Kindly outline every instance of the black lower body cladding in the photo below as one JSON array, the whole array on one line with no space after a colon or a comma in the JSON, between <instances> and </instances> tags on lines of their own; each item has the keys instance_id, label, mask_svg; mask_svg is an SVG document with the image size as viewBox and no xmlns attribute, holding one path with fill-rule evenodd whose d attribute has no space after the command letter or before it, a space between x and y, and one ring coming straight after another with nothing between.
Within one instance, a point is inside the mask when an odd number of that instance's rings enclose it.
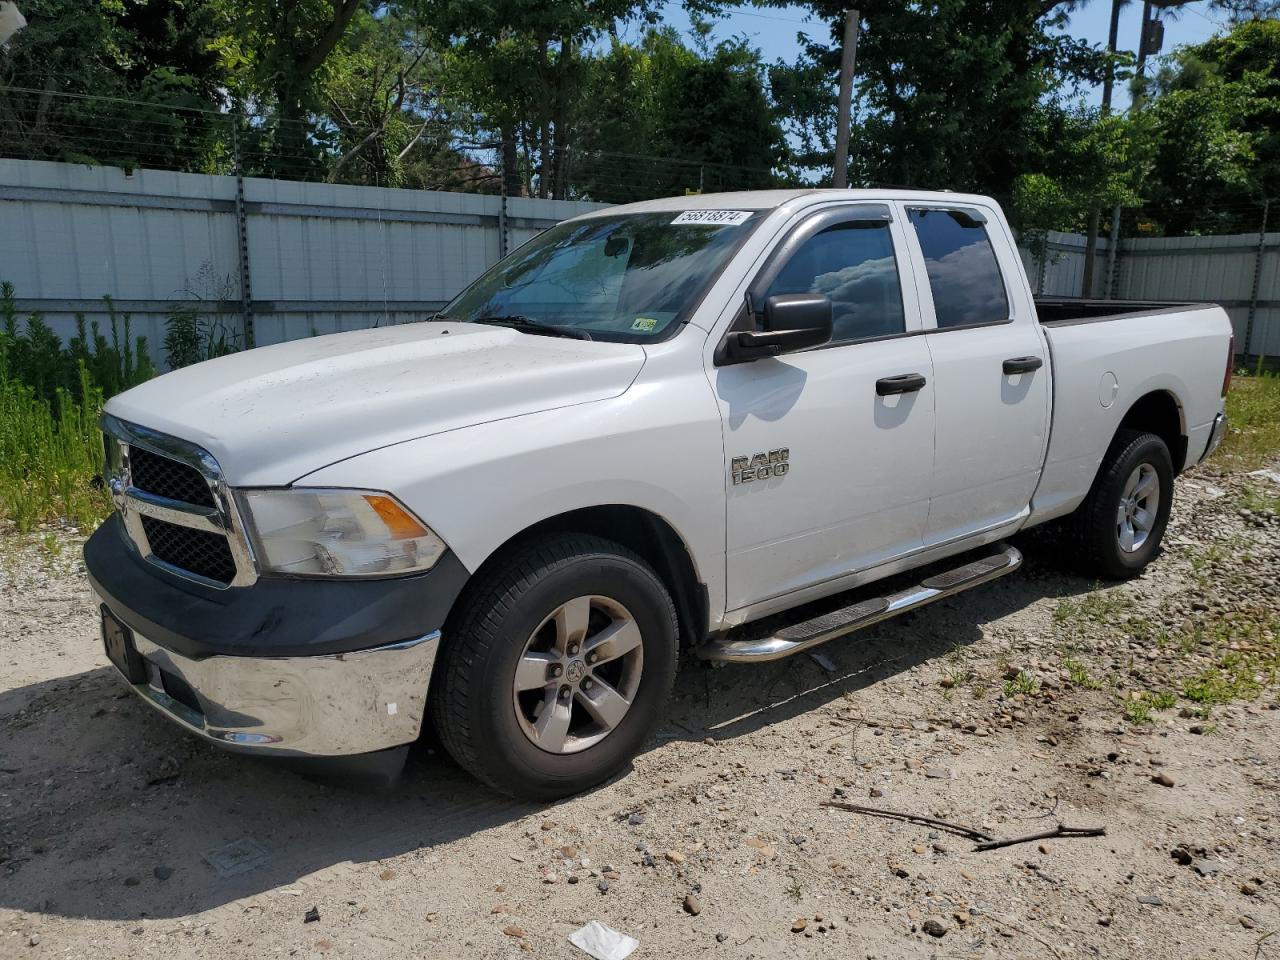
<instances>
[{"instance_id":1,"label":"black lower body cladding","mask_svg":"<svg viewBox=\"0 0 1280 960\"><path fill-rule=\"evenodd\" d=\"M174 653L193 659L216 656L273 657L318 656L358 651L400 642L440 629L470 574L454 554L448 551L429 572L409 577L362 580L262 578L250 586L219 590L200 585L162 570L142 558L126 539L120 520L114 515L87 541L83 552L92 588L126 625Z\"/></svg>"}]
</instances>

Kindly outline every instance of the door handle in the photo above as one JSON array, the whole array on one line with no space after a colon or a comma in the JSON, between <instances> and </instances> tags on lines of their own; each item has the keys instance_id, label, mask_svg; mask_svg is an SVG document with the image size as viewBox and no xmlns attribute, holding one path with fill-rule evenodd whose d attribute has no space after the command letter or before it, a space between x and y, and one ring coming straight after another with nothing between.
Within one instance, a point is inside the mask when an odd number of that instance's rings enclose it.
<instances>
[{"instance_id":1,"label":"door handle","mask_svg":"<svg viewBox=\"0 0 1280 960\"><path fill-rule=\"evenodd\" d=\"M1003 360L1003 373L1009 375L1030 372L1040 368L1043 364L1042 358L1033 355Z\"/></svg>"},{"instance_id":2,"label":"door handle","mask_svg":"<svg viewBox=\"0 0 1280 960\"><path fill-rule=\"evenodd\" d=\"M926 378L920 373L911 373L878 379L876 383L876 391L878 396L884 396L916 392L922 389L926 384Z\"/></svg>"}]
</instances>

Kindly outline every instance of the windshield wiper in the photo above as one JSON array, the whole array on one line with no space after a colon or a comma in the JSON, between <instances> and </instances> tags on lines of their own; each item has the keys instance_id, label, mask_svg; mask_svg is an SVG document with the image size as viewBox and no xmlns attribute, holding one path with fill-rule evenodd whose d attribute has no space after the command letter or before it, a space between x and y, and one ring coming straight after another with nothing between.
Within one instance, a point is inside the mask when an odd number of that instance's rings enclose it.
<instances>
[{"instance_id":1,"label":"windshield wiper","mask_svg":"<svg viewBox=\"0 0 1280 960\"><path fill-rule=\"evenodd\" d=\"M590 333L585 330L569 326L550 324L535 320L523 315L508 315L506 316L487 316L471 320L468 322L505 327L529 334L562 337L586 340L592 340Z\"/></svg>"}]
</instances>

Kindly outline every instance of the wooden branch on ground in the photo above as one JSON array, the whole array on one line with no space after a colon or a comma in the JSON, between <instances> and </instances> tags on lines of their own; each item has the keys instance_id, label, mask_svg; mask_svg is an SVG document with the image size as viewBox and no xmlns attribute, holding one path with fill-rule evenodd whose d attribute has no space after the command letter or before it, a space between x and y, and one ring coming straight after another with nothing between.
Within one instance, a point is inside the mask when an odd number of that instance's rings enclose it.
<instances>
[{"instance_id":1,"label":"wooden branch on ground","mask_svg":"<svg viewBox=\"0 0 1280 960\"><path fill-rule=\"evenodd\" d=\"M975 851L985 851L1045 839L1106 836L1106 826L1086 827L1073 827L1059 823L1054 829L1005 839L999 839L975 828L934 818L853 803L832 800L821 802L821 806L885 818L896 819L936 827L976 840Z\"/></svg>"},{"instance_id":2,"label":"wooden branch on ground","mask_svg":"<svg viewBox=\"0 0 1280 960\"><path fill-rule=\"evenodd\" d=\"M839 801L825 801L820 804L822 806L870 815L913 822L944 829L980 842L988 842L994 840L990 835L974 828L938 819L913 814Z\"/></svg>"},{"instance_id":3,"label":"wooden branch on ground","mask_svg":"<svg viewBox=\"0 0 1280 960\"><path fill-rule=\"evenodd\" d=\"M987 840L976 844L975 851L984 851L1044 839L1103 836L1107 835L1105 826L1089 827L1070 827L1060 823L1055 829L1011 838Z\"/></svg>"}]
</instances>

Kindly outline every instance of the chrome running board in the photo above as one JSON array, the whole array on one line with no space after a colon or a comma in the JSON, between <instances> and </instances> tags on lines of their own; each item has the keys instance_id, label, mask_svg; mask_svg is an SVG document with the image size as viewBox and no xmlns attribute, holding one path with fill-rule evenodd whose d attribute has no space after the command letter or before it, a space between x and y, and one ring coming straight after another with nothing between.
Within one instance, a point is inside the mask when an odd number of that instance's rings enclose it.
<instances>
[{"instance_id":1,"label":"chrome running board","mask_svg":"<svg viewBox=\"0 0 1280 960\"><path fill-rule=\"evenodd\" d=\"M696 653L703 659L722 662L760 662L781 659L937 600L956 594L1016 571L1022 563L1022 554L1013 546L1001 545L999 552L929 577L917 585L890 595L863 600L846 607L782 628L770 636L753 639L734 640L726 638L713 639L698 648Z\"/></svg>"}]
</instances>

